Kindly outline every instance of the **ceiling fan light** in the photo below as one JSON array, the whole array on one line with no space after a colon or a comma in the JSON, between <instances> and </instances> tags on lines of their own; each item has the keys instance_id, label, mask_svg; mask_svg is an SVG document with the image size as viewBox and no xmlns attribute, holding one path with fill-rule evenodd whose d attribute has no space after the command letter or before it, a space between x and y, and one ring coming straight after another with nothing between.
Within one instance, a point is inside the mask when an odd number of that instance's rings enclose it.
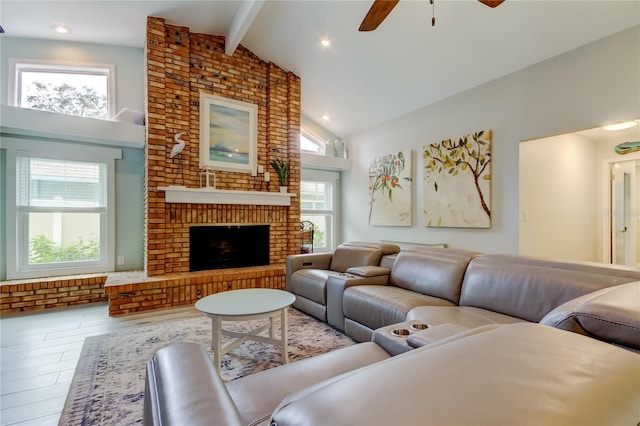
<instances>
[{"instance_id":1,"label":"ceiling fan light","mask_svg":"<svg viewBox=\"0 0 640 426\"><path fill-rule=\"evenodd\" d=\"M633 127L637 125L637 120L633 120L635 121L630 121L612 124L612 125L603 126L601 130L608 131L614 131L627 129Z\"/></svg>"}]
</instances>

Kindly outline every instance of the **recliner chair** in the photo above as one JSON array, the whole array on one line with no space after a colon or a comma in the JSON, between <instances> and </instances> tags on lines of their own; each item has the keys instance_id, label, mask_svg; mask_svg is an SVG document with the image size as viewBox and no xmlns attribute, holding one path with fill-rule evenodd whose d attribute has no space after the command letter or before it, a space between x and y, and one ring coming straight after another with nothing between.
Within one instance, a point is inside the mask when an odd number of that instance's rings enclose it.
<instances>
[{"instance_id":1,"label":"recliner chair","mask_svg":"<svg viewBox=\"0 0 640 426\"><path fill-rule=\"evenodd\" d=\"M379 266L384 256L392 255L400 252L400 247L394 244L373 242L349 242L339 245L333 253L317 253L293 255L288 256L286 260L286 290L296 295L296 300L292 306L327 323L327 281L330 276L345 274L352 274L362 276L375 276L379 279L388 279L389 269Z\"/></svg>"}]
</instances>

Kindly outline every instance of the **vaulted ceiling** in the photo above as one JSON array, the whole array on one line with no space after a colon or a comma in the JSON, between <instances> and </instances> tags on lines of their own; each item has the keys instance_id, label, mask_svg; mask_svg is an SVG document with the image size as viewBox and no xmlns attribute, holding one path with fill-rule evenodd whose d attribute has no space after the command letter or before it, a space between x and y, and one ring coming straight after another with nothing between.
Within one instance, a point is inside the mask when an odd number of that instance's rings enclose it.
<instances>
[{"instance_id":1,"label":"vaulted ceiling","mask_svg":"<svg viewBox=\"0 0 640 426\"><path fill-rule=\"evenodd\" d=\"M358 27L372 4L370 0L308 1L146 1L54 1L0 0L0 23L6 32L1 37L21 37L54 39L142 47L144 43L146 16L164 17L168 23L189 27L192 32L225 35L231 52L238 42L261 57L297 74L302 79L302 109L304 114L341 138L609 35L640 24L640 1L508 0L494 10L475 0L436 0L433 6L426 0L401 0L381 25L373 32L359 32ZM54 24L65 24L72 30L66 35L58 35L51 29ZM331 47L322 47L319 40L324 37L332 41ZM325 114L330 116L329 122L320 119ZM435 14L436 24L432 28L431 21Z\"/></svg>"}]
</instances>

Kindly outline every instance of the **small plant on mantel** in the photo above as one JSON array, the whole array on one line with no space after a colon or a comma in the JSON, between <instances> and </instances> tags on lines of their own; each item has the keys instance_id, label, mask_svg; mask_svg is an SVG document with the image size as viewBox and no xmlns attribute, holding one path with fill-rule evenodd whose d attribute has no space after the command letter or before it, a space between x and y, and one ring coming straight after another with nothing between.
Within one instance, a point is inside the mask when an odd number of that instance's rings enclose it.
<instances>
[{"instance_id":1,"label":"small plant on mantel","mask_svg":"<svg viewBox=\"0 0 640 426\"><path fill-rule=\"evenodd\" d=\"M274 170L278 176L280 183L280 187L286 187L287 185L290 169L290 159L283 160L283 159L277 157L269 163Z\"/></svg>"}]
</instances>

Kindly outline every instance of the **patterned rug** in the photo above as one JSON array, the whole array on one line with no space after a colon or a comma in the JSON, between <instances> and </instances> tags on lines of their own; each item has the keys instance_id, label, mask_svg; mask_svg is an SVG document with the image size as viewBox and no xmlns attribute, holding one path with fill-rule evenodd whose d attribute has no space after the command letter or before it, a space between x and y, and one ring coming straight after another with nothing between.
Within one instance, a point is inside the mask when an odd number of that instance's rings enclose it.
<instances>
[{"instance_id":1,"label":"patterned rug","mask_svg":"<svg viewBox=\"0 0 640 426\"><path fill-rule=\"evenodd\" d=\"M142 423L145 364L157 350L174 342L195 342L206 347L211 357L211 320L204 316L123 330L115 333L86 338L59 424L64 425L133 425ZM354 341L330 326L291 308L288 314L288 349L290 362L354 344ZM281 365L281 352L278 346L249 341L241 345L222 358L222 375L227 380L232 380L249 374ZM236 331L245 331L265 323L265 321L225 322L223 328ZM279 332L279 320L275 325L276 336Z\"/></svg>"}]
</instances>

